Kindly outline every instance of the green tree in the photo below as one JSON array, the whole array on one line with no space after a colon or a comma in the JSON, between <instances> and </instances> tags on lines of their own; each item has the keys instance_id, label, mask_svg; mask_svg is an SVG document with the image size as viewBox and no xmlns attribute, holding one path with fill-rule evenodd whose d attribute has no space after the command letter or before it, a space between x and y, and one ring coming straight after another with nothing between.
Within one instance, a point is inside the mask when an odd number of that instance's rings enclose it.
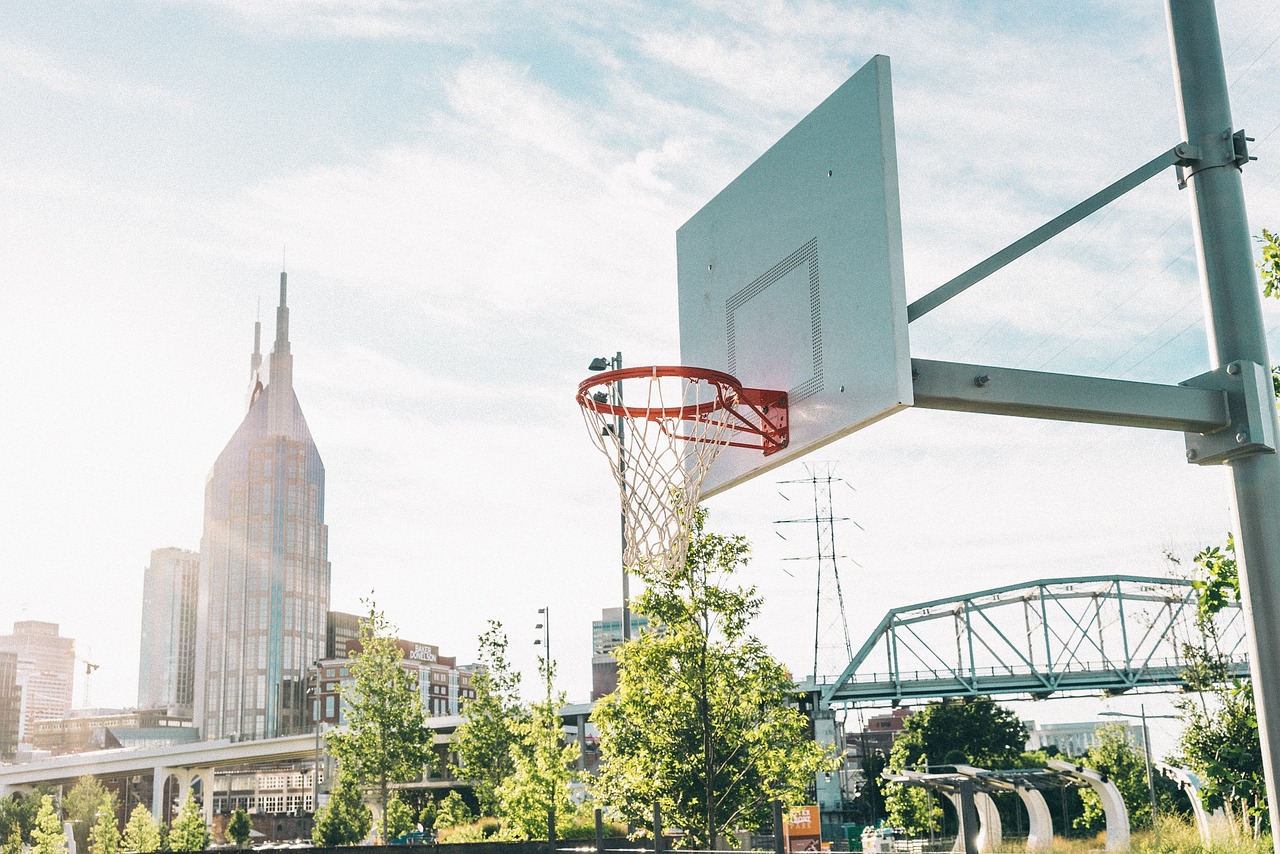
<instances>
[{"instance_id":1,"label":"green tree","mask_svg":"<svg viewBox=\"0 0 1280 854\"><path fill-rule=\"evenodd\" d=\"M445 829L468 824L474 820L474 815L460 794L455 790L450 790L439 803L436 814L435 825L436 829Z\"/></svg>"},{"instance_id":2,"label":"green tree","mask_svg":"<svg viewBox=\"0 0 1280 854\"><path fill-rule=\"evenodd\" d=\"M1255 836L1261 832L1268 816L1268 810L1257 717L1252 688L1248 683L1235 680L1214 690L1216 701L1212 706L1186 701L1179 704L1185 727L1179 742L1178 762L1201 776L1203 783L1201 794L1205 807L1211 811L1221 807L1234 820L1247 819Z\"/></svg>"},{"instance_id":3,"label":"green tree","mask_svg":"<svg viewBox=\"0 0 1280 854\"><path fill-rule=\"evenodd\" d=\"M1212 811L1220 807L1236 822L1246 822L1256 837L1266 825L1268 812L1259 727L1252 688L1248 681L1229 678L1225 658L1218 648L1214 617L1223 609L1241 600L1234 540L1229 533L1225 547L1208 546L1193 558L1199 570L1192 583L1199 594L1197 617L1203 644L1184 644L1187 682L1198 692L1197 697L1177 703L1185 727L1179 742L1179 762L1202 777L1201 798L1206 808ZM1276 236L1264 231L1273 244Z\"/></svg>"},{"instance_id":4,"label":"green tree","mask_svg":"<svg viewBox=\"0 0 1280 854\"><path fill-rule=\"evenodd\" d=\"M1147 784L1145 758L1143 752L1131 736L1127 726L1118 722L1097 727L1094 743L1080 763L1105 775L1116 785L1128 811L1132 827L1138 829L1151 827L1150 793ZM1101 801L1092 788L1080 790L1079 795L1083 805L1083 814L1073 820L1075 828L1096 832L1105 828L1105 817Z\"/></svg>"},{"instance_id":5,"label":"green tree","mask_svg":"<svg viewBox=\"0 0 1280 854\"><path fill-rule=\"evenodd\" d=\"M488 630L479 637L479 667L473 676L472 684L476 696L462 709L463 721L456 731L453 746L459 761L452 771L458 778L470 781L482 814L497 815L499 809L498 788L514 771L513 748L518 740L517 729L529 716L519 700L520 674L511 668L506 658L507 638L500 622L490 621Z\"/></svg>"},{"instance_id":6,"label":"green tree","mask_svg":"<svg viewBox=\"0 0 1280 854\"><path fill-rule=\"evenodd\" d=\"M78 850L84 850L88 842L89 833L95 822L103 797L109 793L95 777L87 775L79 778L62 799L61 805L64 818L72 824L72 829Z\"/></svg>"},{"instance_id":7,"label":"green tree","mask_svg":"<svg viewBox=\"0 0 1280 854\"><path fill-rule=\"evenodd\" d=\"M904 735L895 743L893 751L900 757L896 764L891 753L890 766L897 770L926 762L932 766L947 764L968 764L988 768L1009 768L1018 766L1027 740L1027 730L1015 713L996 704L990 697L979 696L960 700L952 700L927 706L908 717L904 725Z\"/></svg>"},{"instance_id":8,"label":"green tree","mask_svg":"<svg viewBox=\"0 0 1280 854\"><path fill-rule=\"evenodd\" d=\"M436 826L436 822L439 809L439 805L434 799L429 797L424 803L419 813L419 822L425 830L433 830Z\"/></svg>"},{"instance_id":9,"label":"green tree","mask_svg":"<svg viewBox=\"0 0 1280 854\"><path fill-rule=\"evenodd\" d=\"M393 792L387 801L386 826L387 837L384 842L397 838L413 830L415 823L414 813L407 803L397 794Z\"/></svg>"},{"instance_id":10,"label":"green tree","mask_svg":"<svg viewBox=\"0 0 1280 854\"><path fill-rule=\"evenodd\" d=\"M567 822L574 811L571 795L571 785L578 777L572 768L578 757L578 745L562 743L560 722L555 710L564 704L564 695L533 705L530 712L514 725L515 744L510 749L512 771L498 786L496 793L507 836L520 839L546 839L549 833L548 819L553 809L561 822ZM544 658L541 665L544 678L551 679L547 664Z\"/></svg>"},{"instance_id":11,"label":"green tree","mask_svg":"<svg viewBox=\"0 0 1280 854\"><path fill-rule=\"evenodd\" d=\"M655 562L644 561L631 569L647 587L634 605L654 627L615 651L619 662L618 689L598 703L593 718L600 731L601 762L597 782L598 795L623 819L643 827L650 820L652 804L658 804L668 826L685 829L682 845L712 849L726 829L756 829L770 821L769 803L776 798L788 805L801 804L816 771L834 769L837 760L810 739L808 722L794 704L796 690L786 670L747 629L762 604L754 589L730 586L728 579L749 557L746 538L705 533L705 510L695 512L686 562L668 573Z\"/></svg>"},{"instance_id":12,"label":"green tree","mask_svg":"<svg viewBox=\"0 0 1280 854\"><path fill-rule=\"evenodd\" d=\"M1027 738L1026 728L1013 712L998 705L990 697L981 696L929 705L913 714L905 721L903 735L895 740L886 765L892 773L910 770L926 771L940 765L968 764L988 768L1007 768L1024 767L1024 749ZM906 828L911 834L921 834L937 828L942 817L942 810L930 793L921 788L898 783L886 783L883 787L886 813L890 824Z\"/></svg>"},{"instance_id":13,"label":"green tree","mask_svg":"<svg viewBox=\"0 0 1280 854\"><path fill-rule=\"evenodd\" d=\"M1280 235L1263 228L1261 234L1256 238L1261 245L1260 259L1258 264L1264 295L1273 298L1280 298Z\"/></svg>"},{"instance_id":14,"label":"green tree","mask_svg":"<svg viewBox=\"0 0 1280 854\"><path fill-rule=\"evenodd\" d=\"M5 847L5 854L20 854L23 847L31 842L31 835L41 803L42 796L52 792L47 785L41 784L32 795L15 794L0 800L0 847Z\"/></svg>"},{"instance_id":15,"label":"green tree","mask_svg":"<svg viewBox=\"0 0 1280 854\"><path fill-rule=\"evenodd\" d=\"M133 810L126 824L122 838L122 846L124 850L146 854L157 851L161 848L161 834L159 826L148 809L140 803Z\"/></svg>"},{"instance_id":16,"label":"green tree","mask_svg":"<svg viewBox=\"0 0 1280 854\"><path fill-rule=\"evenodd\" d=\"M391 784L416 780L429 768L432 755L432 732L425 727L425 711L415 678L401 666L403 655L384 616L370 600L368 615L360 620L360 651L351 657L349 663L351 682L342 688L342 698L349 712L345 729L331 731L327 737L329 749L342 767L359 785L376 787L382 814L382 838L387 839L387 807Z\"/></svg>"},{"instance_id":17,"label":"green tree","mask_svg":"<svg viewBox=\"0 0 1280 854\"><path fill-rule=\"evenodd\" d=\"M116 798L113 793L106 793L100 802L98 811L93 825L88 836L88 849L91 854L117 854L120 848L121 838L116 819L116 811L117 807Z\"/></svg>"},{"instance_id":18,"label":"green tree","mask_svg":"<svg viewBox=\"0 0 1280 854\"><path fill-rule=\"evenodd\" d=\"M372 815L364 801L359 782L340 768L328 802L317 811L312 841L319 847L333 847L358 844L366 838L372 826Z\"/></svg>"},{"instance_id":19,"label":"green tree","mask_svg":"<svg viewBox=\"0 0 1280 854\"><path fill-rule=\"evenodd\" d=\"M63 825L59 818L50 795L43 795L40 799L40 805L31 834L31 854L66 854L68 850Z\"/></svg>"},{"instance_id":20,"label":"green tree","mask_svg":"<svg viewBox=\"0 0 1280 854\"><path fill-rule=\"evenodd\" d=\"M168 842L169 851L204 851L210 841L209 829L200 806L189 791L170 830Z\"/></svg>"},{"instance_id":21,"label":"green tree","mask_svg":"<svg viewBox=\"0 0 1280 854\"><path fill-rule=\"evenodd\" d=\"M242 809L235 809L231 815L226 826L226 838L238 847L244 847L249 841L251 837L252 823L247 813Z\"/></svg>"}]
</instances>

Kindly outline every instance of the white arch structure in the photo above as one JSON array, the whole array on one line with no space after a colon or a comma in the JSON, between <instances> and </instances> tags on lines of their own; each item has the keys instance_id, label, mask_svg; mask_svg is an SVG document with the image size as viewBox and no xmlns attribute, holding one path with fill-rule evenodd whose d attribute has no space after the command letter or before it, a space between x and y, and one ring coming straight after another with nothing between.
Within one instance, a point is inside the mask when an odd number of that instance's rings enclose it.
<instances>
[{"instance_id":1,"label":"white arch structure","mask_svg":"<svg viewBox=\"0 0 1280 854\"><path fill-rule=\"evenodd\" d=\"M1043 851L1051 849L1054 835L1052 816L1044 797L1035 783L1052 785L1054 779L1079 786L1087 785L1097 793L1102 804L1106 823L1106 852L1128 851L1130 841L1130 826L1128 812L1115 784L1097 771L1059 760L1050 760L1048 769L1033 769L1010 771L991 771L967 765L957 765L951 773L884 772L884 777L890 781L938 790L949 799L960 819L960 832L952 851L963 852L965 842L964 813L959 788L969 780L975 785L974 804L980 824L976 835L978 851L988 854L1002 847L1002 824L990 792L1016 792L1026 809L1029 818L1028 851Z\"/></svg>"},{"instance_id":2,"label":"white arch structure","mask_svg":"<svg viewBox=\"0 0 1280 854\"><path fill-rule=\"evenodd\" d=\"M1106 839L1105 850L1109 852L1127 851L1130 846L1130 824L1127 809L1115 784L1106 776L1094 770L1060 760L1049 760L1047 764L1049 768L1087 784L1097 793L1103 807L1106 825Z\"/></svg>"}]
</instances>

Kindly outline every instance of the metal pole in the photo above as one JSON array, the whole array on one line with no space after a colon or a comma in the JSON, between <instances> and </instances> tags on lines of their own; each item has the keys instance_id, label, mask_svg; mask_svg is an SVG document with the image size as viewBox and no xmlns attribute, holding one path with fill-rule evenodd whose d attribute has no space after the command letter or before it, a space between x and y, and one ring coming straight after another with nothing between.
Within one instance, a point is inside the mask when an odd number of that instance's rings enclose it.
<instances>
[{"instance_id":1,"label":"metal pole","mask_svg":"<svg viewBox=\"0 0 1280 854\"><path fill-rule=\"evenodd\" d=\"M772 814L774 829L774 854L785 854L786 850L785 841L785 833L783 811L783 804L779 799L772 801Z\"/></svg>"},{"instance_id":2,"label":"metal pole","mask_svg":"<svg viewBox=\"0 0 1280 854\"><path fill-rule=\"evenodd\" d=\"M319 779L321 761L320 738L321 716L321 669L318 661L313 662L315 677L313 703L313 712L315 727L315 750L313 768L313 795L312 810L313 822L319 807L318 801Z\"/></svg>"},{"instance_id":3,"label":"metal pole","mask_svg":"<svg viewBox=\"0 0 1280 854\"><path fill-rule=\"evenodd\" d=\"M620 517L620 536L622 556L622 637L624 643L631 641L630 597L629 592L629 571L625 561L626 549L626 514L625 499ZM626 466L624 424L623 417L619 413L615 418L615 433L618 443L618 462L620 487L625 496L625 478ZM621 408L623 404L623 391L621 381L612 385L611 390L615 397L614 403ZM619 350L609 366L614 370L623 368L622 354Z\"/></svg>"},{"instance_id":4,"label":"metal pole","mask_svg":"<svg viewBox=\"0 0 1280 854\"><path fill-rule=\"evenodd\" d=\"M1149 792L1151 816L1151 821L1157 848L1159 848L1159 833L1157 805L1152 766L1150 736L1145 709L1145 704L1140 704L1140 710L1144 743L1144 754L1147 780Z\"/></svg>"},{"instance_id":5,"label":"metal pole","mask_svg":"<svg viewBox=\"0 0 1280 854\"><path fill-rule=\"evenodd\" d=\"M1231 146L1232 122L1216 12L1212 0L1166 0L1173 64L1184 139L1191 145L1200 147L1203 167L1188 178L1212 365L1215 369L1241 359L1270 367L1239 168L1234 161L1216 166L1224 146ZM1280 788L1277 784L1276 756L1280 755L1280 621L1274 618L1280 611L1280 458L1273 454L1256 454L1232 460L1238 570L1247 631L1271 826L1280 828ZM1278 429L1275 406L1267 407L1273 431Z\"/></svg>"}]
</instances>

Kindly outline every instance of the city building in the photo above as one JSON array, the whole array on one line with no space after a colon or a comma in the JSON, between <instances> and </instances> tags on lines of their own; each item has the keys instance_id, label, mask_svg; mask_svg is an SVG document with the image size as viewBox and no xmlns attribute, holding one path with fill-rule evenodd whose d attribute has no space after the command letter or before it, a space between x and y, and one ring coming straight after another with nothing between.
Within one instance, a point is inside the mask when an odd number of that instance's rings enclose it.
<instances>
[{"instance_id":1,"label":"city building","mask_svg":"<svg viewBox=\"0 0 1280 854\"><path fill-rule=\"evenodd\" d=\"M861 765L864 759L879 753L887 758L894 742L905 730L905 724L912 712L910 708L895 708L888 714L869 717L860 731L845 731L846 759L856 765Z\"/></svg>"},{"instance_id":2,"label":"city building","mask_svg":"<svg viewBox=\"0 0 1280 854\"><path fill-rule=\"evenodd\" d=\"M464 704L475 697L473 683L474 665L457 666L456 657L441 655L437 646L398 639L397 644L403 654L401 666L411 674L416 681L426 714L430 717L458 716ZM351 682L349 656L360 651L359 641L350 641L337 657L323 659L319 664L321 676L316 713L324 725L337 726L343 722L343 707L341 696L342 687Z\"/></svg>"},{"instance_id":3,"label":"city building","mask_svg":"<svg viewBox=\"0 0 1280 854\"><path fill-rule=\"evenodd\" d=\"M59 636L59 624L29 620L15 622L12 635L0 635L0 653L10 653L16 657L17 682L22 693L18 740L20 744L29 744L30 733L35 722L63 716L71 707L76 656L74 639Z\"/></svg>"},{"instance_id":4,"label":"city building","mask_svg":"<svg viewBox=\"0 0 1280 854\"><path fill-rule=\"evenodd\" d=\"M1105 726L1123 726L1129 737L1138 748L1142 749L1144 742L1142 728L1139 724L1117 719L1067 723L1038 723L1028 720L1023 721L1029 734L1027 749L1031 751L1056 748L1058 752L1067 756L1077 757L1082 756L1095 745L1097 738L1097 730Z\"/></svg>"},{"instance_id":5,"label":"city building","mask_svg":"<svg viewBox=\"0 0 1280 854\"><path fill-rule=\"evenodd\" d=\"M327 628L325 654L325 659L345 658L347 654L347 646L348 642L359 640L359 616L347 613L330 611L327 616Z\"/></svg>"},{"instance_id":6,"label":"city building","mask_svg":"<svg viewBox=\"0 0 1280 854\"><path fill-rule=\"evenodd\" d=\"M58 755L124 747L155 747L194 741L197 735L189 716L171 714L168 708L126 710L112 709L74 709L64 717L36 722L32 727L31 741L35 750Z\"/></svg>"},{"instance_id":7,"label":"city building","mask_svg":"<svg viewBox=\"0 0 1280 854\"><path fill-rule=\"evenodd\" d=\"M200 553L177 548L160 548L152 551L150 563L144 572L138 695L137 705L141 709L168 708L175 714L190 717L192 713L194 690L197 597Z\"/></svg>"},{"instance_id":8,"label":"city building","mask_svg":"<svg viewBox=\"0 0 1280 854\"><path fill-rule=\"evenodd\" d=\"M18 746L21 706L21 688L18 683L17 664L17 654L5 652L0 654L0 761L10 761L15 758Z\"/></svg>"},{"instance_id":9,"label":"city building","mask_svg":"<svg viewBox=\"0 0 1280 854\"><path fill-rule=\"evenodd\" d=\"M612 653L624 641L622 607L602 609L602 615L600 620L592 622L592 701L597 700L613 692L617 686L617 662ZM649 625L648 618L630 611L631 634L633 638Z\"/></svg>"},{"instance_id":10,"label":"city building","mask_svg":"<svg viewBox=\"0 0 1280 854\"><path fill-rule=\"evenodd\" d=\"M198 600L194 721L204 739L257 739L305 731L311 726L306 687L314 663L324 655L330 594L330 569L324 513L324 467L293 388L286 273L281 273L275 340L270 357L268 384L261 383L260 323L255 326L248 413L212 467L206 482Z\"/></svg>"}]
</instances>

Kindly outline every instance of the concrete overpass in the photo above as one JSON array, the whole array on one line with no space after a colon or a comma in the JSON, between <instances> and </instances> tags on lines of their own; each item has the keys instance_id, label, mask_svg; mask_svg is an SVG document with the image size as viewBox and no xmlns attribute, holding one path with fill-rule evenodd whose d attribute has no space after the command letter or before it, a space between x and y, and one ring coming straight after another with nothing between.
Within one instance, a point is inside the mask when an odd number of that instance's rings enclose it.
<instances>
[{"instance_id":1,"label":"concrete overpass","mask_svg":"<svg viewBox=\"0 0 1280 854\"><path fill-rule=\"evenodd\" d=\"M129 748L95 751L52 757L21 764L0 765L0 798L19 791L29 790L42 783L69 788L80 777L88 775L106 779L150 776L152 780L151 811L157 817L163 817L165 784L171 778L176 779L179 805L187 798L192 784L198 779L205 783L204 809L207 821L212 819L214 773L257 764L298 760L320 761L325 743L317 732L275 738L234 742L224 739L148 748ZM436 744L447 743L462 719L456 715L427 718L427 726L434 730Z\"/></svg>"}]
</instances>

